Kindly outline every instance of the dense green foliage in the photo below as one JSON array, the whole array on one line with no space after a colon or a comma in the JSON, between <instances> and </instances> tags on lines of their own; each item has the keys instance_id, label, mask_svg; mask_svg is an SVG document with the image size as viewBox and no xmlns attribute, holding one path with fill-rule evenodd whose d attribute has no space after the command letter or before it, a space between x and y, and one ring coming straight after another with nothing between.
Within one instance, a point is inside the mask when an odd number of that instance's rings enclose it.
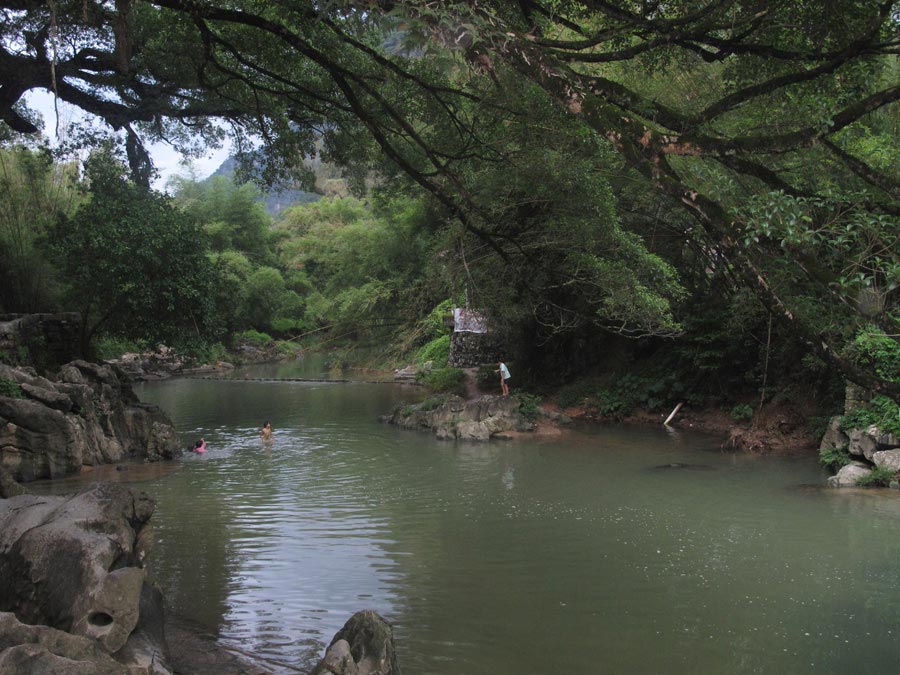
<instances>
[{"instance_id":1,"label":"dense green foliage","mask_svg":"<svg viewBox=\"0 0 900 675\"><path fill-rule=\"evenodd\" d=\"M431 362L435 365L440 367L447 364L450 351L450 335L443 335L429 342L420 349L416 355L416 361L420 364Z\"/></svg>"},{"instance_id":2,"label":"dense green foliage","mask_svg":"<svg viewBox=\"0 0 900 675\"><path fill-rule=\"evenodd\" d=\"M71 218L63 219L54 231L53 241L66 284L65 302L81 313L83 334L82 347L86 352L89 341L100 329L126 337L168 341L192 334L204 334L212 325L209 300L214 278L202 239L194 221L173 207L164 196L146 191L125 178L121 167L107 151L94 153L86 164L87 200Z\"/></svg>"},{"instance_id":3,"label":"dense green foliage","mask_svg":"<svg viewBox=\"0 0 900 675\"><path fill-rule=\"evenodd\" d=\"M896 472L886 467L880 466L876 466L867 474L861 477L857 480L857 484L862 487L887 487L896 477Z\"/></svg>"},{"instance_id":4,"label":"dense green foliage","mask_svg":"<svg viewBox=\"0 0 900 675\"><path fill-rule=\"evenodd\" d=\"M0 312L32 312L45 310L54 304L58 280L50 258L46 255L47 239L58 219L73 212L81 199L76 189L77 171L75 164L56 164L48 150L34 151L19 145L6 149L0 147Z\"/></svg>"},{"instance_id":5,"label":"dense green foliage","mask_svg":"<svg viewBox=\"0 0 900 675\"><path fill-rule=\"evenodd\" d=\"M832 448L823 447L819 453L818 461L821 466L835 473L840 470L843 466L850 464L852 460L849 454L846 450L840 450Z\"/></svg>"},{"instance_id":6,"label":"dense green foliage","mask_svg":"<svg viewBox=\"0 0 900 675\"><path fill-rule=\"evenodd\" d=\"M433 320L442 302L485 312L510 357L521 363L516 384L549 386L597 375L593 389L570 397L617 415L637 405L659 410L681 400L733 409L748 400L775 401L796 394L831 404L844 378L898 401L900 377L886 350L897 348L900 325L898 56L900 3L862 0L834 3L750 0L588 3L548 0L501 2L284 3L145 1L109 5L91 0L48 4L5 3L3 34L21 53L0 53L0 71L20 84L3 99L4 138L35 127L16 99L54 71L59 96L103 118L124 135L134 184L109 182L107 198L92 197L73 215L78 201L35 199L46 218L20 250L11 244L18 225L0 231L0 254L12 270L0 298L5 306L34 308L79 301L91 326L128 337L177 337L228 338L248 329L379 348L381 359L412 359L443 344L444 331ZM144 197L146 216L119 214L116 199L150 179L142 141L163 138L194 150L225 135L224 119L247 174L315 183L312 164L328 161L357 197L332 197L287 211L272 224L249 185L181 180L173 184L182 215L169 215L159 197ZM131 255L112 235L184 218L203 227L179 248L205 270L195 294L159 270L175 265L157 249L153 282L133 293L122 267L88 273L71 264L77 251L91 252L88 236L59 240L69 264L57 272L41 266L42 238L61 213L85 232L93 221L111 259ZM68 175L61 164L35 171L16 161L33 186ZM95 289L100 273L110 279L110 294ZM87 61L81 48L87 40L95 51ZM73 290L62 302L54 284ZM878 334L879 346L859 336Z\"/></svg>"},{"instance_id":7,"label":"dense green foliage","mask_svg":"<svg viewBox=\"0 0 900 675\"><path fill-rule=\"evenodd\" d=\"M851 345L851 355L865 366L886 379L900 382L900 345L875 327L869 326L858 334ZM875 394L869 402L858 405L844 416L841 424L844 429L865 429L874 424L881 432L900 436L900 405L894 400L884 395Z\"/></svg>"},{"instance_id":8,"label":"dense green foliage","mask_svg":"<svg viewBox=\"0 0 900 675\"><path fill-rule=\"evenodd\" d=\"M465 372L461 369L449 367L420 371L417 376L417 381L423 384L430 390L439 393L455 394L461 396L466 396L466 379Z\"/></svg>"}]
</instances>

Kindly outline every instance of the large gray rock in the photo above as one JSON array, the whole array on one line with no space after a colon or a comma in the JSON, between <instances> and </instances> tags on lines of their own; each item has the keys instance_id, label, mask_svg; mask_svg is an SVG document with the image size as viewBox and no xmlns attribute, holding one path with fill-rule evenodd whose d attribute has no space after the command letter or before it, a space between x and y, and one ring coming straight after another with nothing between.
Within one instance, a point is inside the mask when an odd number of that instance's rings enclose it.
<instances>
[{"instance_id":1,"label":"large gray rock","mask_svg":"<svg viewBox=\"0 0 900 675\"><path fill-rule=\"evenodd\" d=\"M0 612L0 673L23 675L120 675L124 672L123 665L110 656L91 639L70 634L47 626L22 624L12 612Z\"/></svg>"},{"instance_id":2,"label":"large gray rock","mask_svg":"<svg viewBox=\"0 0 900 675\"><path fill-rule=\"evenodd\" d=\"M323 658L310 675L399 675L400 671L393 639L392 628L388 622L372 610L365 610L355 613L334 637Z\"/></svg>"},{"instance_id":3,"label":"large gray rock","mask_svg":"<svg viewBox=\"0 0 900 675\"><path fill-rule=\"evenodd\" d=\"M487 441L494 435L510 431L531 431L535 426L520 413L518 400L511 396L485 395L471 400L466 400L457 396L450 396L442 403L435 407L425 404L414 406L400 407L391 414L383 417L383 421L411 429L431 429L439 439L451 440L455 439L462 440Z\"/></svg>"},{"instance_id":4,"label":"large gray rock","mask_svg":"<svg viewBox=\"0 0 900 675\"><path fill-rule=\"evenodd\" d=\"M853 462L841 468L836 475L828 478L828 485L832 487L852 487L858 484L859 479L871 473L871 468L861 462Z\"/></svg>"},{"instance_id":5,"label":"large gray rock","mask_svg":"<svg viewBox=\"0 0 900 675\"><path fill-rule=\"evenodd\" d=\"M130 457L154 460L174 457L182 453L176 433L168 419L155 407L141 404L127 384L121 381L113 368L78 360L62 367L55 381L36 376L31 370L0 366L0 375L18 382L27 399L0 397L0 462L15 480L22 482L43 478L54 478L78 471L83 466L118 462Z\"/></svg>"},{"instance_id":6,"label":"large gray rock","mask_svg":"<svg viewBox=\"0 0 900 675\"><path fill-rule=\"evenodd\" d=\"M891 450L876 451L873 455L873 462L876 466L889 469L895 472L900 471L900 449L893 449Z\"/></svg>"},{"instance_id":7,"label":"large gray rock","mask_svg":"<svg viewBox=\"0 0 900 675\"><path fill-rule=\"evenodd\" d=\"M859 456L871 461L873 453L878 449L877 445L876 436L866 429L851 429L848 434L849 440L848 452L852 455Z\"/></svg>"},{"instance_id":8,"label":"large gray rock","mask_svg":"<svg viewBox=\"0 0 900 675\"><path fill-rule=\"evenodd\" d=\"M101 484L86 492L66 497L26 495L0 501L0 612L13 612L23 623L45 626L90 640L100 650L139 672L162 674L170 672L166 665L161 598L146 582L143 561L150 538L148 523L154 508L154 502L143 492L116 484ZM0 635L0 641L14 641L14 637ZM51 658L43 653L41 662Z\"/></svg>"},{"instance_id":9,"label":"large gray rock","mask_svg":"<svg viewBox=\"0 0 900 675\"><path fill-rule=\"evenodd\" d=\"M847 434L841 428L842 416L835 416L830 419L828 426L820 444L819 450L820 454L827 451L847 451L850 444L850 440Z\"/></svg>"}]
</instances>

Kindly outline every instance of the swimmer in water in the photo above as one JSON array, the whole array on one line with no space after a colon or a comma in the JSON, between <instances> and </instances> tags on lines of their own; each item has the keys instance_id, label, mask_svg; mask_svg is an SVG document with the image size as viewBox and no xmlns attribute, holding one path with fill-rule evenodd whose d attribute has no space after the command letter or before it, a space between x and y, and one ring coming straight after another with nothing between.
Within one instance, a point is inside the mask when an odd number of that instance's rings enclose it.
<instances>
[{"instance_id":1,"label":"swimmer in water","mask_svg":"<svg viewBox=\"0 0 900 675\"><path fill-rule=\"evenodd\" d=\"M272 440L272 428L270 423L267 419L260 431L260 437L264 442L268 442Z\"/></svg>"},{"instance_id":2,"label":"swimmer in water","mask_svg":"<svg viewBox=\"0 0 900 675\"><path fill-rule=\"evenodd\" d=\"M202 453L206 452L206 444L205 439L201 438L194 444L193 451L197 453Z\"/></svg>"}]
</instances>

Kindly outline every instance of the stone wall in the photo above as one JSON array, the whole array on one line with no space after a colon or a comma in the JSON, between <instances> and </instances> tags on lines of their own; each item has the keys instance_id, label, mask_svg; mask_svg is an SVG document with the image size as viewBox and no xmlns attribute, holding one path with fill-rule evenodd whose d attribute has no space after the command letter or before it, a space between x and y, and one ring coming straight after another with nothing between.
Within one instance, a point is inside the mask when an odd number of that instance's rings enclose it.
<instances>
[{"instance_id":1,"label":"stone wall","mask_svg":"<svg viewBox=\"0 0 900 675\"><path fill-rule=\"evenodd\" d=\"M496 364L500 357L500 341L493 333L453 332L451 336L450 352L448 361L450 366L460 368L466 368L477 367L484 364Z\"/></svg>"},{"instance_id":2,"label":"stone wall","mask_svg":"<svg viewBox=\"0 0 900 675\"><path fill-rule=\"evenodd\" d=\"M76 312L55 314L0 314L0 361L15 365L31 365L42 371L53 371L79 356L80 317Z\"/></svg>"}]
</instances>

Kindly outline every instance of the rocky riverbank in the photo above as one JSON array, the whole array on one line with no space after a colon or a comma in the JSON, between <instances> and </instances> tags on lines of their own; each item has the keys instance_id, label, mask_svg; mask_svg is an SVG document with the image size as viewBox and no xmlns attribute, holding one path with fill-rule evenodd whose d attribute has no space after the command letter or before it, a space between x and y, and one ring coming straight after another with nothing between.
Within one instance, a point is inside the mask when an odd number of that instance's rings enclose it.
<instances>
[{"instance_id":1,"label":"rocky riverbank","mask_svg":"<svg viewBox=\"0 0 900 675\"><path fill-rule=\"evenodd\" d=\"M129 377L113 366L74 361L63 366L54 377L41 377L32 368L15 368L0 364L0 597L0 673L47 675L80 673L86 675L160 675L202 673L225 675L257 675L266 672L165 616L163 596L150 580L143 564L153 537L149 522L155 506L153 500L140 490L114 483L99 483L79 494L64 496L28 495L23 484L42 478L60 478L91 467L125 461L174 459L182 453L176 431L158 408L140 403L127 382ZM355 614L333 641L315 672L319 675L388 675L399 672L390 625L372 611Z\"/></svg>"},{"instance_id":2,"label":"rocky riverbank","mask_svg":"<svg viewBox=\"0 0 900 675\"><path fill-rule=\"evenodd\" d=\"M408 429L431 430L439 439L450 440L485 441L493 438L503 438L511 432L526 432L535 430L535 422L524 414L519 400L512 396L482 395L472 399L465 399L459 396L434 396L417 405L398 406L392 413L381 417L382 421Z\"/></svg>"},{"instance_id":3,"label":"rocky riverbank","mask_svg":"<svg viewBox=\"0 0 900 675\"><path fill-rule=\"evenodd\" d=\"M15 368L0 364L0 382L6 383L0 395L0 465L7 477L19 482L61 477L79 471L83 467L139 459L150 461L175 458L182 452L177 434L166 416L157 407L140 403L130 387L113 367L77 360L63 366L53 378L39 376L32 368Z\"/></svg>"},{"instance_id":4,"label":"rocky riverbank","mask_svg":"<svg viewBox=\"0 0 900 675\"><path fill-rule=\"evenodd\" d=\"M237 345L234 349L222 358L209 363L199 363L161 344L154 351L125 353L118 358L104 361L105 364L115 368L134 380L159 380L181 375L211 375L228 373L238 365L249 365L279 362L298 357L299 350L283 347L287 343L270 342L262 344L245 343Z\"/></svg>"},{"instance_id":5,"label":"rocky riverbank","mask_svg":"<svg viewBox=\"0 0 900 675\"><path fill-rule=\"evenodd\" d=\"M162 594L149 578L145 562L152 539L150 519L156 504L144 493L128 486L101 483L82 493L68 496L22 495L0 501L0 639L0 672L21 675L164 675L206 673L221 675L251 675L265 673L265 669L252 666L208 640L179 628L166 618ZM373 611L362 611L353 616L335 637L318 666L312 672L316 675L391 675L399 673L391 626Z\"/></svg>"}]
</instances>

